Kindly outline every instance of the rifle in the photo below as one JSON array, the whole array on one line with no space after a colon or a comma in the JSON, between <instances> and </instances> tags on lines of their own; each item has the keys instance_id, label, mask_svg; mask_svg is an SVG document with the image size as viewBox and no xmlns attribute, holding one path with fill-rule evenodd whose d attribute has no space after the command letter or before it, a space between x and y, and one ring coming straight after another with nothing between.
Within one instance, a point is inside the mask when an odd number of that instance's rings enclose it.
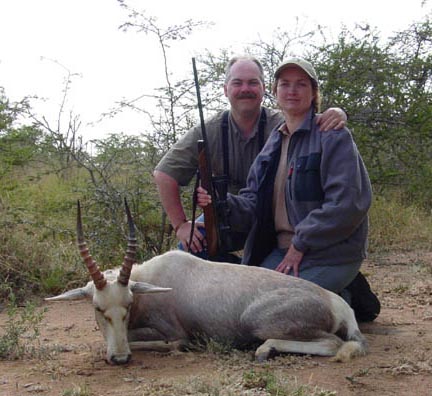
<instances>
[{"instance_id":1,"label":"rifle","mask_svg":"<svg viewBox=\"0 0 432 396\"><path fill-rule=\"evenodd\" d=\"M195 58L192 58L193 69L202 134L203 139L198 141L198 170L201 181L201 185L209 194L212 200L212 204L208 205L203 209L204 213L204 219L207 243L207 247L209 258L214 257L222 251L229 251L231 247L230 228L228 221L228 208L226 199L227 191L227 175L219 177L213 177L211 165L211 159L202 108L198 77L195 60Z\"/></svg>"}]
</instances>

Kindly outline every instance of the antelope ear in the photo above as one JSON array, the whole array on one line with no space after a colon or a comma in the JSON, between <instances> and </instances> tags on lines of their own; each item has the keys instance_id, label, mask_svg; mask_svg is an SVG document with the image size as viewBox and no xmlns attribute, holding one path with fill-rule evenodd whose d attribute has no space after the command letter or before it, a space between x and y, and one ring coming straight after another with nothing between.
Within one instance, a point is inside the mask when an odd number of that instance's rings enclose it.
<instances>
[{"instance_id":1,"label":"antelope ear","mask_svg":"<svg viewBox=\"0 0 432 396\"><path fill-rule=\"evenodd\" d=\"M59 295L53 297L49 297L44 299L46 301L56 301L77 300L87 298L92 298L94 289L92 283L94 282L90 282L84 287L78 288L67 291Z\"/></svg>"},{"instance_id":2,"label":"antelope ear","mask_svg":"<svg viewBox=\"0 0 432 396\"><path fill-rule=\"evenodd\" d=\"M167 292L172 291L172 288L168 288L160 287L144 282L141 282L129 281L130 288L132 292L137 293L156 293Z\"/></svg>"}]
</instances>

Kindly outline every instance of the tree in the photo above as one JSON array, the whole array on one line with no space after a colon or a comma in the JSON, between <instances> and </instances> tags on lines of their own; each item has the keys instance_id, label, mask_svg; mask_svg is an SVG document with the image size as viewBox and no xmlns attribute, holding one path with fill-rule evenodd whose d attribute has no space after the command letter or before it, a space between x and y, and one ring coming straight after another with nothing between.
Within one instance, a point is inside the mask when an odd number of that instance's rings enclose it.
<instances>
[{"instance_id":1,"label":"tree","mask_svg":"<svg viewBox=\"0 0 432 396\"><path fill-rule=\"evenodd\" d=\"M121 101L120 108L113 111L120 111L124 108L130 108L145 115L152 130L148 131L142 138L146 143L146 147L151 149L153 153L152 158L151 171L162 156L183 133L195 123L196 115L191 113L196 109L195 90L192 77L174 82L172 78L171 63L169 57L169 48L172 43L184 40L196 29L209 24L201 21L187 20L179 25L168 26L164 28L160 26L156 17L149 16L143 11L135 10L128 6L124 0L119 0L120 6L128 12L128 20L119 27L125 31L133 31L153 36L156 40L161 51L163 63L163 71L166 83L164 87L158 88L155 95L143 95L130 101ZM142 109L139 105L139 100L144 97L153 98L156 111L152 112ZM160 241L158 251L161 251L164 241L167 221L166 214L162 212Z\"/></svg>"},{"instance_id":2,"label":"tree","mask_svg":"<svg viewBox=\"0 0 432 396\"><path fill-rule=\"evenodd\" d=\"M153 36L158 44L162 55L163 73L165 80L165 86L157 89L154 96L147 95L128 101L124 101L119 104L123 107L129 107L146 114L154 131L147 131L146 136L164 153L191 125L191 118L189 113L194 109L194 89L192 77L183 80L173 81L171 68L175 68L169 57L169 50L172 43L183 41L196 29L209 25L209 23L189 19L178 25L161 27L156 17L147 15L144 11L135 10L128 6L124 0L118 0L121 7L128 12L128 20L119 27L124 31L133 31ZM138 100L144 96L151 97L155 100L156 114L139 108Z\"/></svg>"},{"instance_id":3,"label":"tree","mask_svg":"<svg viewBox=\"0 0 432 396\"><path fill-rule=\"evenodd\" d=\"M89 182L80 186L80 194L87 209L88 217L87 225L92 231L92 236L99 252L99 257L104 258L109 262L112 258L113 246L122 246L127 235L126 224L124 220L124 199L126 197L134 217L140 241L143 241L143 249L139 250L146 255L159 253L165 246L161 246L159 241L160 229L158 222L160 213L156 190L152 185L152 149L139 137L120 134L112 134L105 139L92 141L93 147L96 154L92 155L85 150L75 152L73 157L80 168L86 171Z\"/></svg>"},{"instance_id":4,"label":"tree","mask_svg":"<svg viewBox=\"0 0 432 396\"><path fill-rule=\"evenodd\" d=\"M349 125L368 167L372 181L377 189L399 187L413 198L420 199L423 203L430 202L431 180L431 102L431 79L432 67L430 22L427 20L419 24L413 24L406 30L397 34L392 40L383 44L376 32L367 27L359 28L354 31L342 30L336 43L326 44L318 48L316 57L318 73L323 82L322 87L324 106L339 105L349 113Z\"/></svg>"},{"instance_id":5,"label":"tree","mask_svg":"<svg viewBox=\"0 0 432 396\"><path fill-rule=\"evenodd\" d=\"M73 80L79 74L71 72L68 68L57 61L48 59L60 67L65 71L65 76L63 80L62 95L56 119L52 122L44 115L36 114L29 106L26 111L27 116L32 122L34 127L41 131L44 137L43 144L43 148L44 156L40 158L45 164L52 166L56 173L64 178L70 177L70 172L73 166L71 162L73 153L83 149L83 143L78 134L81 124L80 117L71 110L67 111L67 103Z\"/></svg>"},{"instance_id":6,"label":"tree","mask_svg":"<svg viewBox=\"0 0 432 396\"><path fill-rule=\"evenodd\" d=\"M401 169L405 172L404 179L410 182L404 183L413 198L419 199L429 204L432 202L432 72L432 25L430 17L426 16L424 22L414 23L406 30L398 33L391 41L389 46L391 52L399 61L400 79L403 83L397 105L403 115L404 122L398 132L394 148Z\"/></svg>"},{"instance_id":7,"label":"tree","mask_svg":"<svg viewBox=\"0 0 432 396\"><path fill-rule=\"evenodd\" d=\"M40 140L41 134L39 130L31 126L18 126L20 117L30 108L27 99L24 99L19 102L12 102L7 98L3 88L0 86L0 178L9 173L10 169L14 166L22 166L28 164L38 151L37 144Z\"/></svg>"}]
</instances>

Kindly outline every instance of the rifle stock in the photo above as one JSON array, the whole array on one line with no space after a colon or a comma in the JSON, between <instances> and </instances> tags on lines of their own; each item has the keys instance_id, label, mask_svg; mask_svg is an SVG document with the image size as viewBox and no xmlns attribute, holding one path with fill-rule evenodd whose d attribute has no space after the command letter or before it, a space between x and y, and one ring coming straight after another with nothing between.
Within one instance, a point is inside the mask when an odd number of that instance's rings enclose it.
<instances>
[{"instance_id":1,"label":"rifle stock","mask_svg":"<svg viewBox=\"0 0 432 396\"><path fill-rule=\"evenodd\" d=\"M211 258L216 256L218 252L219 246L218 221L214 204L214 193L212 183L211 175L208 174L208 161L205 148L204 141L200 140L198 142L198 149L199 155L198 160L198 164L201 182L201 186L212 196L212 203L203 208L207 245L208 256Z\"/></svg>"}]
</instances>

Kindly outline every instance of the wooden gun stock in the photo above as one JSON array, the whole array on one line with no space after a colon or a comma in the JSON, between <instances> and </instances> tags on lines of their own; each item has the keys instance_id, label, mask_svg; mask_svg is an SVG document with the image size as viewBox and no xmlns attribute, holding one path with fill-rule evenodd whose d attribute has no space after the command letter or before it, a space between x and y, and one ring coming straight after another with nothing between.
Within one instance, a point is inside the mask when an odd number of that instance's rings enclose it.
<instances>
[{"instance_id":1,"label":"wooden gun stock","mask_svg":"<svg viewBox=\"0 0 432 396\"><path fill-rule=\"evenodd\" d=\"M211 177L208 173L208 167L207 160L205 153L204 144L201 139L198 143L198 152L199 150L198 164L201 182L201 186L212 196L212 203L203 208L207 245L207 247L209 258L215 257L218 253L219 241L217 219L214 203L214 195Z\"/></svg>"}]
</instances>

